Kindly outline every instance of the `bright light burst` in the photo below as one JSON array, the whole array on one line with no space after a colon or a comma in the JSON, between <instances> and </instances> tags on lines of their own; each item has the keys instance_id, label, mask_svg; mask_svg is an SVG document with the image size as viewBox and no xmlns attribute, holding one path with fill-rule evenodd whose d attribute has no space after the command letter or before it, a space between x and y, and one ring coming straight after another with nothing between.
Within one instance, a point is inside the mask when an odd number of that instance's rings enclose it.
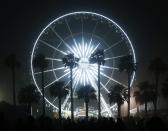
<instances>
[{"instance_id":1,"label":"bright light burst","mask_svg":"<svg viewBox=\"0 0 168 131\"><path fill-rule=\"evenodd\" d=\"M80 43L76 43L75 41L75 45L70 48L71 49L66 52L71 53L73 53L75 57L79 58L78 66L77 67L73 69L73 77L74 81L79 81L80 83L81 84L85 86L87 84L91 84L91 80L92 82L97 80L97 78L95 77L97 74L97 64L91 64L89 63L89 59L92 53L97 49L100 44L99 42L96 46L92 44L92 38L89 43L85 42L84 43L84 38L82 38L82 42ZM63 72L69 72L69 75L70 73L69 69L67 69ZM102 68L101 70L103 70Z\"/></svg>"}]
</instances>

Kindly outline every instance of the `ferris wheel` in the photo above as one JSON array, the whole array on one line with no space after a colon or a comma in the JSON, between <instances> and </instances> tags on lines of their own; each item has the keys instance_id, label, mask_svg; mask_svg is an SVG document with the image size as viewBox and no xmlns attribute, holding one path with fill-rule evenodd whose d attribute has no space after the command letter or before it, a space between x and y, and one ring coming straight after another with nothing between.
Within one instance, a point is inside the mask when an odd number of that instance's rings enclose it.
<instances>
[{"instance_id":1,"label":"ferris wheel","mask_svg":"<svg viewBox=\"0 0 168 131\"><path fill-rule=\"evenodd\" d=\"M119 25L109 18L100 14L95 13L91 12L86 12L83 11L79 12L74 12L63 15L57 18L46 26L39 35L35 42L32 50L31 59L31 71L33 80L39 91L41 94L41 82L40 80L42 72L34 68L33 64L33 60L36 55L40 53L46 56L45 60L50 64L44 72L45 82L44 88L45 90L45 99L49 105L51 105L54 109L58 109L58 99L51 96L49 92L49 87L53 84L58 81L64 81L67 87L70 83L70 71L68 67L64 67L62 62L62 58L69 53L74 54L75 58L79 58L78 66L74 68L72 72L73 76L73 93L75 98L77 89L82 85L90 84L97 92L98 88L97 81L98 81L97 72L97 64L89 64L89 59L92 53L98 49L103 49L105 56L105 64L100 67L101 87L101 112L102 116L112 116L112 110L114 106L109 104L108 98L109 88L113 85L117 84L121 84L127 87L127 74L119 72L118 65L119 59L129 54L133 56L134 63L136 63L135 53L131 42L127 35L124 31ZM62 109L63 113L70 111L70 92L62 101ZM79 108L80 102L76 100L75 108ZM131 81L131 86L135 76L135 72L134 71ZM96 110L95 102L92 102L92 107Z\"/></svg>"}]
</instances>

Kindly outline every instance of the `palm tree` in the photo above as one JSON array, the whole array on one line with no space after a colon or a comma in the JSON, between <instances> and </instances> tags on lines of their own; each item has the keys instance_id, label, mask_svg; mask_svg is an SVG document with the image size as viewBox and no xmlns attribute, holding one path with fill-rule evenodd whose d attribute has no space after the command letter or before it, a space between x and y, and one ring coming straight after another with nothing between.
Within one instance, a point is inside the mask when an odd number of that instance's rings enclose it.
<instances>
[{"instance_id":1,"label":"palm tree","mask_svg":"<svg viewBox=\"0 0 168 131\"><path fill-rule=\"evenodd\" d=\"M105 59L104 50L102 49L98 49L92 54L91 55L91 56L89 60L90 63L92 64L97 63L98 65L98 117L100 120L101 116L101 108L100 93L100 65L104 65L105 63L104 57Z\"/></svg>"},{"instance_id":2,"label":"palm tree","mask_svg":"<svg viewBox=\"0 0 168 131\"><path fill-rule=\"evenodd\" d=\"M43 109L42 107L43 111L43 116L45 116L45 98L44 83L44 70L48 67L48 63L45 59L45 56L43 54L39 54L34 58L33 62L33 66L36 68L39 68L41 72L41 81L42 95L42 101Z\"/></svg>"},{"instance_id":3,"label":"palm tree","mask_svg":"<svg viewBox=\"0 0 168 131\"><path fill-rule=\"evenodd\" d=\"M61 121L62 116L61 115L61 99L67 95L68 94L68 90L66 89L63 81L59 81L57 82L56 82L49 87L49 91L51 95L51 96L56 97L58 97L59 111L59 118Z\"/></svg>"},{"instance_id":4,"label":"palm tree","mask_svg":"<svg viewBox=\"0 0 168 131\"><path fill-rule=\"evenodd\" d=\"M162 91L162 95L165 99L166 98L168 97L168 78L164 81L163 86L163 87L161 91Z\"/></svg>"},{"instance_id":5,"label":"palm tree","mask_svg":"<svg viewBox=\"0 0 168 131\"><path fill-rule=\"evenodd\" d=\"M155 77L155 84L156 96L156 100L154 102L154 112L158 111L157 110L157 105L158 93L159 79L161 75L162 74L166 72L167 68L166 64L164 62L161 58L155 58L150 64L148 68L150 72L154 73Z\"/></svg>"},{"instance_id":6,"label":"palm tree","mask_svg":"<svg viewBox=\"0 0 168 131\"><path fill-rule=\"evenodd\" d=\"M142 101L141 98L142 100L141 96L141 92L138 90L139 91L135 91L133 95L135 99L135 101L137 108L137 113L139 113L139 105Z\"/></svg>"},{"instance_id":7,"label":"palm tree","mask_svg":"<svg viewBox=\"0 0 168 131\"><path fill-rule=\"evenodd\" d=\"M11 69L12 77L12 81L13 95L13 105L16 106L16 92L15 89L16 91L15 86L16 81L15 80L15 69L19 67L20 67L20 63L19 62L16 58L16 55L15 54L12 54L8 55L5 59L4 63L7 67Z\"/></svg>"},{"instance_id":8,"label":"palm tree","mask_svg":"<svg viewBox=\"0 0 168 131\"><path fill-rule=\"evenodd\" d=\"M140 93L140 95L141 99L140 97L141 102L145 104L145 114L147 114L147 113L148 109L147 111L148 102L152 101L152 103L155 99L155 91L153 90L153 86L151 83L150 85L148 81L144 81L139 83L138 82L138 86Z\"/></svg>"},{"instance_id":9,"label":"palm tree","mask_svg":"<svg viewBox=\"0 0 168 131\"><path fill-rule=\"evenodd\" d=\"M96 99L96 96L95 91L93 87L89 85L85 85L87 86L83 86L80 88L79 89L77 92L78 98L80 99L84 99L84 101L86 105L86 119L88 119L88 108L90 99Z\"/></svg>"},{"instance_id":10,"label":"palm tree","mask_svg":"<svg viewBox=\"0 0 168 131\"><path fill-rule=\"evenodd\" d=\"M74 113L73 100L73 86L72 88L73 84L72 77L72 72L73 68L75 68L78 64L76 63L80 60L78 58L74 57L74 54L68 54L67 56L66 54L64 58L62 58L62 61L65 67L67 67L67 65L70 69L70 82L71 80L70 84L71 98L71 118L73 121L74 117Z\"/></svg>"},{"instance_id":11,"label":"palm tree","mask_svg":"<svg viewBox=\"0 0 168 131\"><path fill-rule=\"evenodd\" d=\"M131 55L127 55L125 56L121 58L120 57L119 65L119 69L122 73L122 71L126 71L128 76L128 113L127 114L129 118L130 115L130 95L131 81L132 75L133 73L136 69L136 64L134 63L133 56Z\"/></svg>"},{"instance_id":12,"label":"palm tree","mask_svg":"<svg viewBox=\"0 0 168 131\"><path fill-rule=\"evenodd\" d=\"M123 91L125 87L119 84L115 84L117 85L113 85L110 89L110 92L108 96L109 97L109 101L110 105L112 103L117 103L118 111L118 117L121 117L121 106L124 102L126 99L124 96Z\"/></svg>"},{"instance_id":13,"label":"palm tree","mask_svg":"<svg viewBox=\"0 0 168 131\"><path fill-rule=\"evenodd\" d=\"M31 109L32 105L33 104L37 104L39 102L40 98L40 93L36 90L36 86L32 84L29 85L28 85L25 87L21 88L18 94L18 102L21 104L29 106L28 107L28 109Z\"/></svg>"}]
</instances>

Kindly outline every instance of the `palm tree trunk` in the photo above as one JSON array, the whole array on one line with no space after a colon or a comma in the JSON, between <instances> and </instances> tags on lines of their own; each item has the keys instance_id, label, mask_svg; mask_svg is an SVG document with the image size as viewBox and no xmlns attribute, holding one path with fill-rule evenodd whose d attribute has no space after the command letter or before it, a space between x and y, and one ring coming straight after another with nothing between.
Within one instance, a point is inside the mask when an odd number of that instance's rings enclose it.
<instances>
[{"instance_id":1,"label":"palm tree trunk","mask_svg":"<svg viewBox=\"0 0 168 131\"><path fill-rule=\"evenodd\" d=\"M86 107L86 118L88 121L88 103L89 102L85 101Z\"/></svg>"},{"instance_id":2,"label":"palm tree trunk","mask_svg":"<svg viewBox=\"0 0 168 131\"><path fill-rule=\"evenodd\" d=\"M15 67L12 67L12 81L13 95L13 105L16 106L16 98L15 85Z\"/></svg>"},{"instance_id":3,"label":"palm tree trunk","mask_svg":"<svg viewBox=\"0 0 168 131\"><path fill-rule=\"evenodd\" d=\"M98 117L100 120L101 116L101 107L100 94L100 64L98 64Z\"/></svg>"},{"instance_id":4,"label":"palm tree trunk","mask_svg":"<svg viewBox=\"0 0 168 131\"><path fill-rule=\"evenodd\" d=\"M158 94L158 90L159 78L159 74L157 72L155 75L155 83L156 81L155 85L156 83L155 87L156 95L155 93L156 97L155 95L154 106L154 113L156 113L157 109L157 104Z\"/></svg>"},{"instance_id":5,"label":"palm tree trunk","mask_svg":"<svg viewBox=\"0 0 168 131\"><path fill-rule=\"evenodd\" d=\"M136 103L137 107L137 114L139 114L139 105L137 104Z\"/></svg>"},{"instance_id":6,"label":"palm tree trunk","mask_svg":"<svg viewBox=\"0 0 168 131\"><path fill-rule=\"evenodd\" d=\"M127 116L129 119L130 115L130 88L131 78L131 74L132 73L128 72L128 105Z\"/></svg>"},{"instance_id":7,"label":"palm tree trunk","mask_svg":"<svg viewBox=\"0 0 168 131\"><path fill-rule=\"evenodd\" d=\"M62 116L61 116L61 94L59 94L58 99L59 100L59 103L58 104L59 104L59 120L61 120L62 119ZM61 93L61 92L60 92Z\"/></svg>"},{"instance_id":8,"label":"palm tree trunk","mask_svg":"<svg viewBox=\"0 0 168 131\"><path fill-rule=\"evenodd\" d=\"M145 113L147 116L147 102L145 102Z\"/></svg>"},{"instance_id":9,"label":"palm tree trunk","mask_svg":"<svg viewBox=\"0 0 168 131\"><path fill-rule=\"evenodd\" d=\"M122 117L121 116L121 105L119 104L117 104L118 112L118 118Z\"/></svg>"},{"instance_id":10,"label":"palm tree trunk","mask_svg":"<svg viewBox=\"0 0 168 131\"><path fill-rule=\"evenodd\" d=\"M32 115L32 107L30 102L27 106L28 107L29 115L33 116Z\"/></svg>"},{"instance_id":11,"label":"palm tree trunk","mask_svg":"<svg viewBox=\"0 0 168 131\"><path fill-rule=\"evenodd\" d=\"M43 116L45 116L45 98L44 85L44 69L42 67L41 71L42 73L41 77L42 81L41 80L42 84L41 82L42 86L42 105L43 109L42 107L43 111Z\"/></svg>"},{"instance_id":12,"label":"palm tree trunk","mask_svg":"<svg viewBox=\"0 0 168 131\"><path fill-rule=\"evenodd\" d=\"M71 85L70 84L71 88L70 86L71 90L71 119L74 120L74 115L73 102L73 91L72 87L73 89L72 85L73 87L72 76L72 68L70 68L70 73Z\"/></svg>"}]
</instances>

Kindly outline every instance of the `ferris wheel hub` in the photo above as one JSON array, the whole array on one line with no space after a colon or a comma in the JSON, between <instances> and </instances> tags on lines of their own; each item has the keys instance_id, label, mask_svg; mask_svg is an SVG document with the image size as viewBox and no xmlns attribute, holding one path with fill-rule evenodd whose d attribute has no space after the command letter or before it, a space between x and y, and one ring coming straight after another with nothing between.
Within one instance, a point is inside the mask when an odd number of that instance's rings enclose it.
<instances>
[{"instance_id":1,"label":"ferris wheel hub","mask_svg":"<svg viewBox=\"0 0 168 131\"><path fill-rule=\"evenodd\" d=\"M80 58L79 64L79 68L86 70L88 69L89 63L89 59L87 58Z\"/></svg>"}]
</instances>

